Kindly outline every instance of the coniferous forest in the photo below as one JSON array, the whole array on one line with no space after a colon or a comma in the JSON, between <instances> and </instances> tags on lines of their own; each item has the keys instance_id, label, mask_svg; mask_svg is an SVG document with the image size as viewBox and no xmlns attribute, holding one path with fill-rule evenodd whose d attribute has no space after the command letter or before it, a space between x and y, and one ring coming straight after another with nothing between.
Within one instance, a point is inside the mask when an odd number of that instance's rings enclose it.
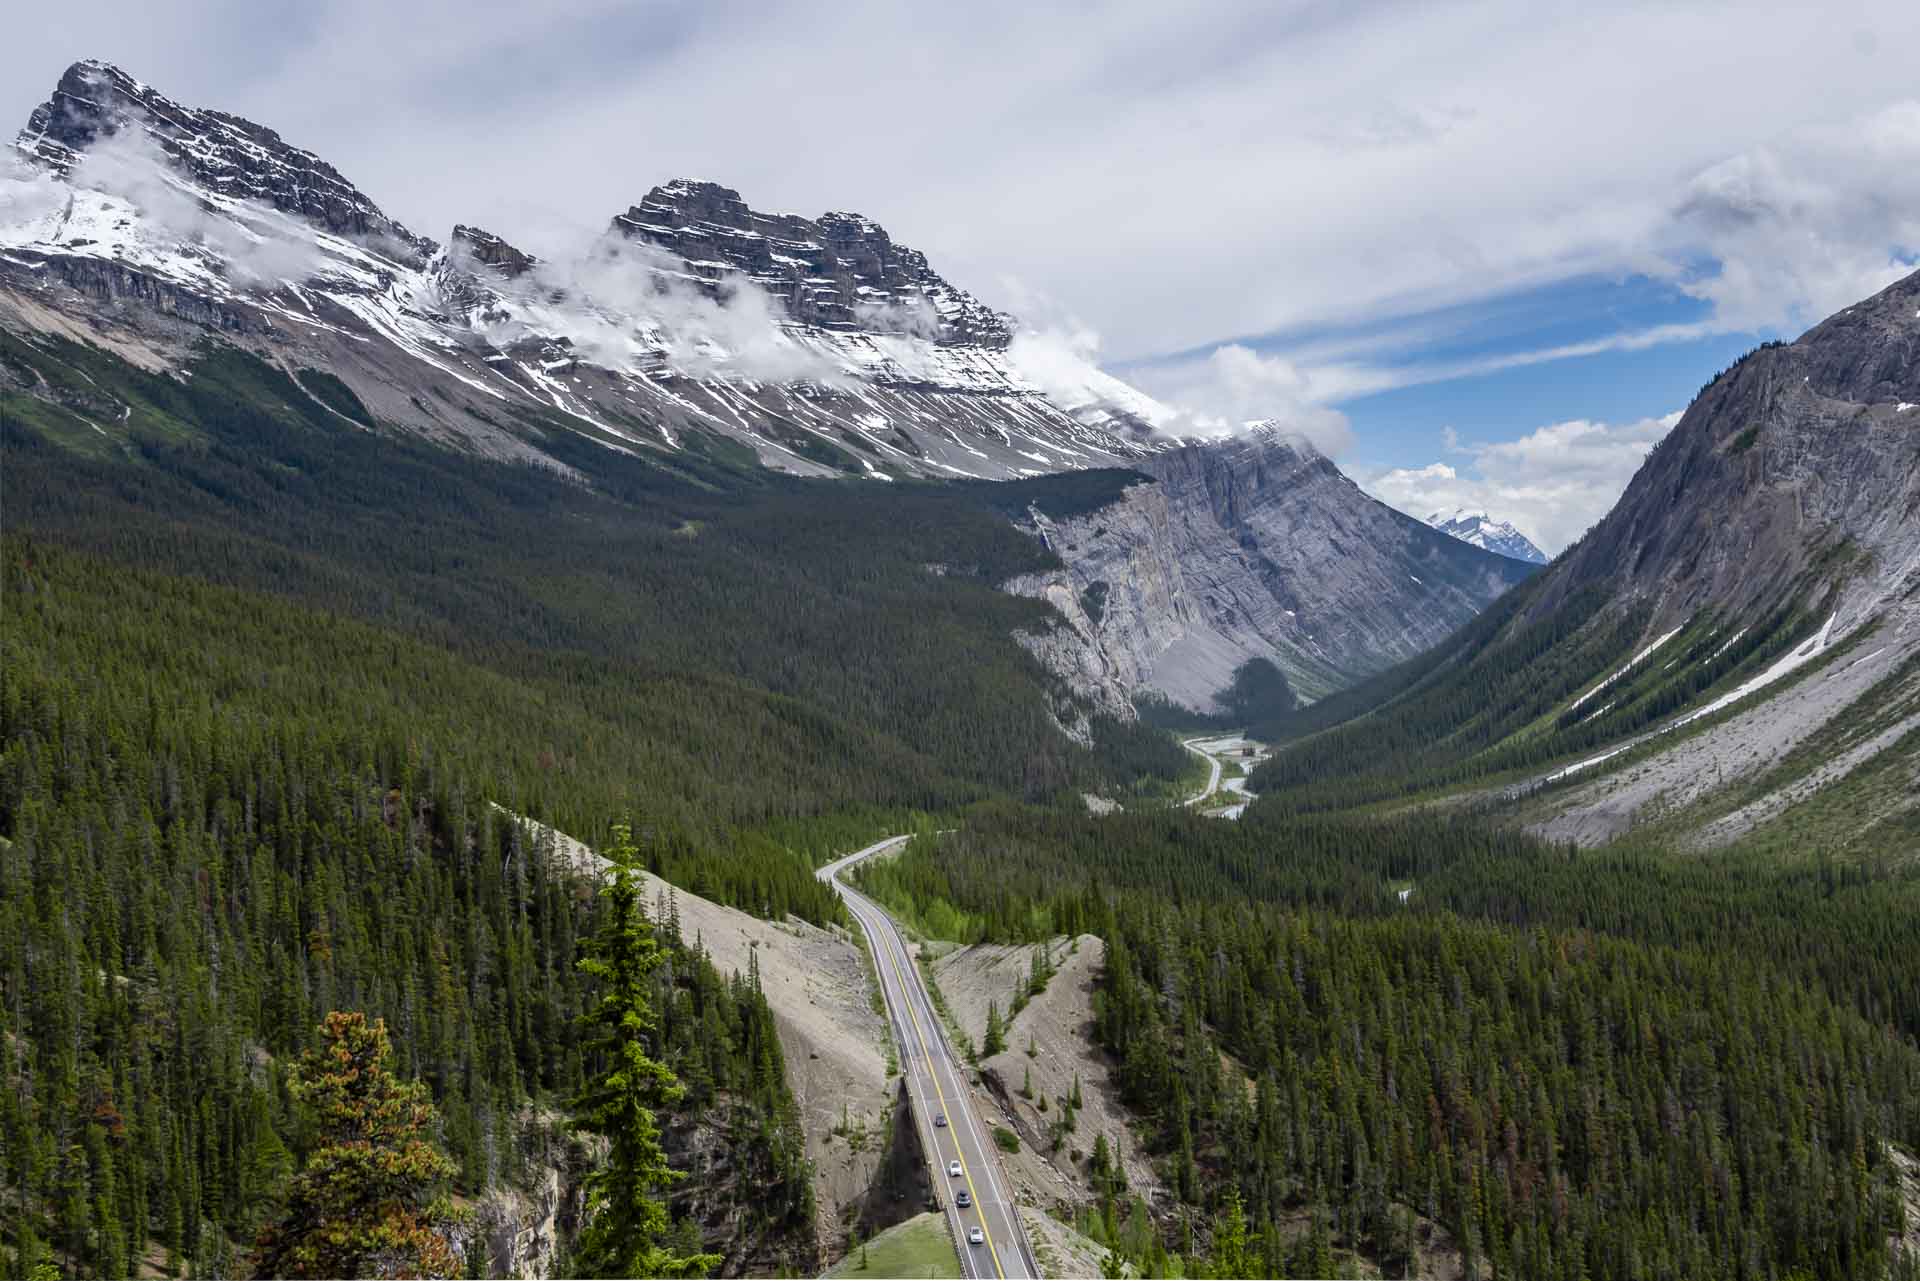
<instances>
[{"instance_id":1,"label":"coniferous forest","mask_svg":"<svg viewBox=\"0 0 1920 1281\"><path fill-rule=\"evenodd\" d=\"M860 883L911 920L937 913L978 940L1017 942L1088 932L1110 943L1097 1027L1123 1095L1146 1121L1146 1140L1200 1234L1132 1253L1146 1271L1212 1275L1324 1275L1359 1257L1395 1276L1413 1263L1421 1223L1446 1230L1473 1274L1495 1276L1859 1276L1912 1267L1888 1246L1909 1224L1899 1157L1919 1143L1920 877L1691 874L1633 858L1587 860L1469 823L1303 821L1256 810L1240 825L1175 813L1107 818L1095 834L1060 818L988 806L951 834L919 838L902 858L863 869ZM1247 1236L1232 1272L1203 1243L1229 1200ZM1109 1181L1104 1221L1125 1216L1125 1186Z\"/></svg>"},{"instance_id":2,"label":"coniferous forest","mask_svg":"<svg viewBox=\"0 0 1920 1281\"><path fill-rule=\"evenodd\" d=\"M838 920L841 908L811 872L823 856L971 801L1172 777L1184 754L1161 734L1108 722L1090 751L1061 735L1052 717L1070 712L1008 633L1045 615L992 585L1048 558L995 508L1006 491L932 490L847 504L839 486L797 484L693 457L668 470L573 444L596 484L347 428L277 371L230 351L206 358L189 381L153 377L84 347L48 340L68 359L192 431L141 436L123 457L78 457L10 413L2 416L7 510L0 652L0 1028L11 1086L0 1105L0 1181L11 1269L113 1277L149 1267L197 1276L244 1273L315 1139L288 1080L333 1010L385 1021L394 1078L427 1085L456 1197L516 1183L530 1162L570 1161L565 1111L597 1067L579 1023L592 985L575 967L602 907L590 884L539 856L518 815L600 842L617 822L633 825L639 864L690 892L773 919ZM671 1190L683 1256L695 1255L700 1223L725 1223L728 1266L800 1272L817 1266L810 1184L780 1052L756 975L718 975L661 904L646 904L667 944L649 1044L684 1085L662 1120L670 1142L700 1148L713 1177ZM1076 502L1097 476L1021 486L1037 502ZM8 338L11 361L46 357Z\"/></svg>"},{"instance_id":3,"label":"coniferous forest","mask_svg":"<svg viewBox=\"0 0 1920 1281\"><path fill-rule=\"evenodd\" d=\"M1244 822L1215 822L1161 803L1191 760L1165 731L1098 718L1051 682L1011 633L1047 627L1047 608L995 585L1056 562L1006 521L1010 510L1088 511L1137 476L1100 472L993 487L796 482L691 452L655 463L552 437L571 474L482 460L343 422L366 412L340 387L325 406L276 369L228 350L169 380L54 339L5 349L18 365L59 357L180 430L136 435L126 451L75 453L7 403L0 591L0 1266L10 1277L294 1273L292 1246L327 1207L314 1182L377 1106L405 1109L424 1154L377 1212L485 1269L475 1205L553 1165L661 1205L643 1240L601 1224L572 1261L585 1273L644 1257L702 1272L817 1273L813 1190L788 1073L758 972L719 973L667 898L637 904L544 855L530 819L613 850L685 891L767 918L845 924L815 866L889 831L927 833L860 879L902 917L968 941L1028 942L1093 932L1109 944L1093 1033L1172 1198L1122 1233L1136 1191L1096 1153L1094 1235L1137 1275L1405 1274L1441 1239L1471 1277L1910 1277L1902 1167L1920 1147L1920 877L1901 863L1558 849L1464 812L1385 814L1353 808L1521 764L1496 745L1583 677L1545 627L1462 673L1419 661L1378 679L1418 715L1326 735L1326 752L1269 764ZM1244 672L1246 713L1304 735L1340 708L1298 709L1278 672ZM1496 754L1463 765L1428 761L1426 732L1463 733ZM1761 663L1801 625L1784 614L1725 663ZM378 1090L339 1098L328 1055L359 1055ZM1527 698L1487 707L1498 667L1534 671ZM1082 790L1125 798L1127 812L1090 818ZM621 1103L624 1063L658 1085ZM638 1111L682 1178L660 1170ZM1631 718L1673 694L1650 686ZM1091 746L1060 730L1084 717Z\"/></svg>"}]
</instances>

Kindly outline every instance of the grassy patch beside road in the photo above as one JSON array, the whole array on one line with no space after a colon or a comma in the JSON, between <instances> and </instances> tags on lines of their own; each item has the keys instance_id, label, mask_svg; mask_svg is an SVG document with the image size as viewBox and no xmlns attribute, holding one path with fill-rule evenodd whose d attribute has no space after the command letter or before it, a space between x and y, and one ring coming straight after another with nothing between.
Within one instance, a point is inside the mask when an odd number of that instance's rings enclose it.
<instances>
[{"instance_id":1,"label":"grassy patch beside road","mask_svg":"<svg viewBox=\"0 0 1920 1281\"><path fill-rule=\"evenodd\" d=\"M864 1248L864 1269L862 1248L856 1248L823 1276L830 1278L957 1278L963 1275L959 1260L942 1215L930 1212L921 1214L874 1237Z\"/></svg>"}]
</instances>

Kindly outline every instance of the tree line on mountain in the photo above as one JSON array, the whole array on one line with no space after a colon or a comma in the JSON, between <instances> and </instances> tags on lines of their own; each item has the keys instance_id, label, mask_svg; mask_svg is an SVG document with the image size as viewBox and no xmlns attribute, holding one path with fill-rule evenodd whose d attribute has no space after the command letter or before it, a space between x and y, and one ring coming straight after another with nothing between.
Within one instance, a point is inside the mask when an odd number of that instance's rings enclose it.
<instances>
[{"instance_id":1,"label":"tree line on mountain","mask_svg":"<svg viewBox=\"0 0 1920 1281\"><path fill-rule=\"evenodd\" d=\"M594 840L628 809L645 809L661 831L648 857L697 879L699 892L759 913L826 919L839 911L810 865L851 838L897 829L904 816L1010 792L1037 798L1185 768L1179 748L1146 729L1103 722L1092 752L1063 738L1048 715L1048 680L1009 633L1050 624L1046 607L996 591L995 583L1053 559L976 495L943 491L907 494L796 482L681 455L633 460L563 433L542 442L591 485L543 469L487 462L413 440L351 429L280 373L236 351L207 354L184 381L145 373L96 350L48 338L42 348L9 338L11 359L138 406L125 457L91 458L54 444L15 413L23 397L0 397L0 443L9 457L9 530L45 562L79 549L53 591L87 593L119 614L154 611L222 638L209 661L231 660L223 695L352 721L434 725L435 751L456 753L513 808Z\"/></svg>"},{"instance_id":2,"label":"tree line on mountain","mask_svg":"<svg viewBox=\"0 0 1920 1281\"><path fill-rule=\"evenodd\" d=\"M1637 650L1646 647L1647 613L1641 609L1604 610L1608 589L1601 583L1581 590L1544 618L1501 633L1475 625L1372 688L1385 700L1370 708L1341 694L1338 709L1308 708L1291 720L1262 727L1282 738L1301 735L1258 768L1249 783L1270 808L1301 812L1338 810L1540 768L1628 738L1694 703L1711 690L1733 687L1805 639L1816 617L1800 600L1789 600L1747 626L1706 610L1690 619L1660 649L1661 660L1636 663Z\"/></svg>"},{"instance_id":3,"label":"tree line on mountain","mask_svg":"<svg viewBox=\"0 0 1920 1281\"><path fill-rule=\"evenodd\" d=\"M1920 1146L1920 946L1920 882L1837 868L1757 870L1638 857L1573 857L1520 835L1429 817L1383 823L1278 815L1238 826L1181 814L1117 815L1097 822L1009 807L980 807L957 833L919 840L899 858L861 869L862 885L905 914L959 921L976 938L1016 942L1087 930L1109 941L1096 1025L1121 1093L1145 1120L1149 1148L1183 1206L1146 1237L1127 1228L1127 1190L1109 1175L1097 1180L1109 1205L1088 1225L1149 1273L1320 1276L1356 1254L1395 1275L1435 1225L1476 1276L1858 1276L1911 1265L1887 1245L1907 1224L1890 1146ZM1254 1270L1214 1273L1223 1225Z\"/></svg>"},{"instance_id":4,"label":"tree line on mountain","mask_svg":"<svg viewBox=\"0 0 1920 1281\"><path fill-rule=\"evenodd\" d=\"M623 804L605 804L602 781L557 787L586 754L615 753L640 740L682 759L643 807L711 838L741 827L867 808L933 809L1007 792L1038 798L1154 770L1171 777L1185 766L1177 747L1140 728L1105 723L1093 753L1060 736L1047 711L1050 681L1010 633L1053 625L1046 605L997 591L1001 580L1058 562L976 493L926 485L850 487L722 466L687 451L628 457L553 428L539 442L572 472L482 460L403 435L357 431L256 358L226 348L202 356L186 380L147 374L100 352L51 339L13 354L49 377L81 375L130 405L163 407L170 432L134 433L123 458L93 459L57 445L0 406L0 438L10 461L9 530L123 565L277 596L443 649L466 664L533 688L579 718L617 724L620 735L526 747L551 753L549 818L571 832L602 835ZM738 753L758 750L752 783L726 777ZM642 785L653 773L620 761L619 774ZM130 422L163 421L141 409Z\"/></svg>"}]
</instances>

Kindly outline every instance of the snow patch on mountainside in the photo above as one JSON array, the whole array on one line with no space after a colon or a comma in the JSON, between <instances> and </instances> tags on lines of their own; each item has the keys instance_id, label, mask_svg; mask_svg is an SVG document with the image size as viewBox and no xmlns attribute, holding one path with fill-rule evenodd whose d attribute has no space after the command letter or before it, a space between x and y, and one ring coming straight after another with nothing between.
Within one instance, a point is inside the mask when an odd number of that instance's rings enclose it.
<instances>
[{"instance_id":1,"label":"snow patch on mountainside","mask_svg":"<svg viewBox=\"0 0 1920 1281\"><path fill-rule=\"evenodd\" d=\"M1577 709L1594 696L1609 687L1653 654L1681 631L1684 627L1677 627L1659 637L1637 654L1624 665L1571 703L1569 710Z\"/></svg>"},{"instance_id":2,"label":"snow patch on mountainside","mask_svg":"<svg viewBox=\"0 0 1920 1281\"><path fill-rule=\"evenodd\" d=\"M1782 657L1762 672L1705 704L1652 731L1588 758L1570 764L1545 776L1543 782L1552 783L1589 769L1657 737L1719 712L1779 681L1818 658L1831 648L1831 636L1836 616L1830 617L1817 633ZM1575 703L1574 707L1627 672L1680 630L1676 629L1661 637L1613 676Z\"/></svg>"}]
</instances>

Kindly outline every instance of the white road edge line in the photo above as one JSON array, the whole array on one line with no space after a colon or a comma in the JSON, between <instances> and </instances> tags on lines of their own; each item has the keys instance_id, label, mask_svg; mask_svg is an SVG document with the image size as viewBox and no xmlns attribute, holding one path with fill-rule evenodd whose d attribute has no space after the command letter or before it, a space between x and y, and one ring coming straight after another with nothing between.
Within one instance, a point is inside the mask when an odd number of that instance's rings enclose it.
<instances>
[{"instance_id":1,"label":"white road edge line","mask_svg":"<svg viewBox=\"0 0 1920 1281\"><path fill-rule=\"evenodd\" d=\"M867 858L905 843L909 836L887 838L819 868L816 875L842 896L876 953L873 959L892 1031L901 1049L902 1069L910 1096L915 1096L928 1162L937 1186L944 1172L940 1164L938 1138L931 1125L932 1110L924 1084L913 1079L911 1048L879 952L884 945L888 960L915 972L911 986L896 970L901 1004L908 1006L908 1018L915 1018L915 1008L924 1012L939 1042L941 1065L927 1054L924 1070L939 1087L940 1067L945 1066L945 1082L954 1089L992 1204L998 1207L1003 1229L1018 1248L1018 1261L1029 1277L1042 1276L1016 1205L1007 1196L999 1178L998 1158L982 1133L971 1089L960 1073L954 1048L925 988L903 934L889 913L872 899L839 879L842 871ZM974 1276L982 1275L965 1241L964 1223L952 1196L944 1198L963 1270ZM988 1205L975 1205L984 1223ZM998 1271L1005 1275L1005 1264L996 1259ZM955 1148L964 1162L965 1155L956 1141Z\"/></svg>"}]
</instances>

